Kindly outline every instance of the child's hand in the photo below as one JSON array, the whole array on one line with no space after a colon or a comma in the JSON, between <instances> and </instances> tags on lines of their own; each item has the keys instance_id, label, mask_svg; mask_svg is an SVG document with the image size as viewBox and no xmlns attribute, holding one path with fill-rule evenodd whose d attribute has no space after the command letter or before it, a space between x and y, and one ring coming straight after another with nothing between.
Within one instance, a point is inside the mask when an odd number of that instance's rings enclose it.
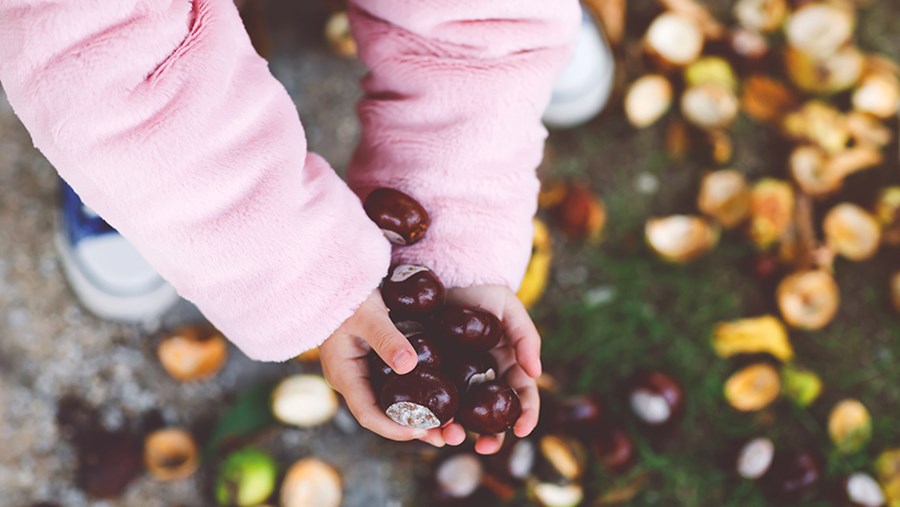
<instances>
[{"instance_id":1,"label":"child's hand","mask_svg":"<svg viewBox=\"0 0 900 507\"><path fill-rule=\"evenodd\" d=\"M408 428L394 422L384 414L370 386L366 356L372 348L398 373L405 374L416 366L416 353L403 334L397 331L380 296L380 292L376 290L361 306L320 348L324 374L333 387L344 396L351 411L362 426L386 438L399 441L419 439L439 447L446 444L458 445L465 440L465 431L459 423L452 423L444 427L425 431ZM480 286L467 288L452 289L448 291L448 301L482 308L497 315L504 324L505 339L491 352L497 360L501 375L520 395L523 411L514 428L514 433L521 437L528 435L537 424L539 405L538 391L534 379L541 373L540 354L540 338L527 312L513 293L503 286ZM503 441L503 435L480 436L476 444L477 453L490 454L498 451Z\"/></svg>"},{"instance_id":2,"label":"child's hand","mask_svg":"<svg viewBox=\"0 0 900 507\"><path fill-rule=\"evenodd\" d=\"M541 374L540 348L540 337L527 311L516 296L506 286L494 285L474 286L476 287L449 289L447 296L447 302L478 307L497 315L503 324L505 337L491 352L497 360L500 375L519 395L522 406L522 414L513 429L514 434L520 437L525 437L533 431L538 421L540 400L535 379ZM504 435L481 435L476 442L475 450L481 454L492 454L497 452L503 443ZM463 431L462 426L456 422L443 428L444 435L452 435L458 430Z\"/></svg>"},{"instance_id":3,"label":"child's hand","mask_svg":"<svg viewBox=\"0 0 900 507\"><path fill-rule=\"evenodd\" d=\"M465 433L461 426L423 430L412 429L396 423L385 415L370 385L368 368L367 355L372 348L396 373L403 374L410 372L417 365L417 353L403 334L398 331L388 316L388 311L382 300L380 291L376 290L339 329L321 345L320 352L324 375L332 386L344 396L350 410L362 426L388 439L399 441L418 439L439 447L449 443L457 446L465 440Z\"/></svg>"}]
</instances>

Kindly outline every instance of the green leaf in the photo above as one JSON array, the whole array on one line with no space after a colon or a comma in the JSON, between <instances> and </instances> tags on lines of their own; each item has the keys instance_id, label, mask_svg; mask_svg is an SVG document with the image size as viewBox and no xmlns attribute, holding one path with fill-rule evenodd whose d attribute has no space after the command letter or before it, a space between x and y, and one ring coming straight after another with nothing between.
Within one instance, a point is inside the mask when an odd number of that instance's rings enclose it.
<instances>
[{"instance_id":1,"label":"green leaf","mask_svg":"<svg viewBox=\"0 0 900 507\"><path fill-rule=\"evenodd\" d=\"M208 458L213 455L239 447L264 430L277 424L270 407L270 400L275 383L266 383L252 388L240 394L233 404L220 416L204 449L204 456Z\"/></svg>"}]
</instances>

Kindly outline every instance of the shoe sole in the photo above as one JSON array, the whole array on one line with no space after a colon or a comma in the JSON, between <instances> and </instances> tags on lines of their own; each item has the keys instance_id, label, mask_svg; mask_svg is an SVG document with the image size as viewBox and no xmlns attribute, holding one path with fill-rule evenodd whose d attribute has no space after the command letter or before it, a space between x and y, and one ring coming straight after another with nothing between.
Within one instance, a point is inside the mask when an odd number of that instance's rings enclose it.
<instances>
[{"instance_id":1,"label":"shoe sole","mask_svg":"<svg viewBox=\"0 0 900 507\"><path fill-rule=\"evenodd\" d=\"M136 295L113 294L100 288L87 277L79 267L66 239L58 232L55 236L55 244L68 284L82 305L93 314L103 319L127 323L149 323L158 319L179 300L179 296L171 285L164 283L151 291Z\"/></svg>"}]
</instances>

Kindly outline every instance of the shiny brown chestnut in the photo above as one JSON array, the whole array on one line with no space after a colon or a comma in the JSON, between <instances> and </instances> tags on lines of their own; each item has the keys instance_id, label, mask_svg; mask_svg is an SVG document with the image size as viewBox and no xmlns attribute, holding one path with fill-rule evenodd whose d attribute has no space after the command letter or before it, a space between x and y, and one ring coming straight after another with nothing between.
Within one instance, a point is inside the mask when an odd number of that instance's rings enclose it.
<instances>
[{"instance_id":1,"label":"shiny brown chestnut","mask_svg":"<svg viewBox=\"0 0 900 507\"><path fill-rule=\"evenodd\" d=\"M441 369L442 363L441 354L435 341L419 330L407 333L407 338L417 353L417 364L421 366L437 370ZM396 376L396 373L378 355L373 349L367 356L369 368L369 379L376 391L380 390L389 378Z\"/></svg>"},{"instance_id":2,"label":"shiny brown chestnut","mask_svg":"<svg viewBox=\"0 0 900 507\"><path fill-rule=\"evenodd\" d=\"M443 304L445 293L444 286L435 274L427 267L405 264L394 266L382 282L381 293L385 304L394 315L409 316L424 316L435 311Z\"/></svg>"},{"instance_id":3,"label":"shiny brown chestnut","mask_svg":"<svg viewBox=\"0 0 900 507\"><path fill-rule=\"evenodd\" d=\"M473 386L464 396L457 416L459 420L466 429L481 434L500 434L511 428L521 414L522 410L521 403L515 390L503 382L497 381L492 381Z\"/></svg>"},{"instance_id":4,"label":"shiny brown chestnut","mask_svg":"<svg viewBox=\"0 0 900 507\"><path fill-rule=\"evenodd\" d=\"M396 189L384 188L379 188L372 191L364 201L364 209L369 218L379 227L390 242L399 245L411 245L422 239L430 224L430 218L423 206L410 196Z\"/></svg>"},{"instance_id":5,"label":"shiny brown chestnut","mask_svg":"<svg viewBox=\"0 0 900 507\"><path fill-rule=\"evenodd\" d=\"M815 495L818 491L822 478L822 470L819 461L811 452L803 450L788 450L776 454L771 467L764 478L764 490L769 498L774 502L785 505L794 505Z\"/></svg>"},{"instance_id":6,"label":"shiny brown chestnut","mask_svg":"<svg viewBox=\"0 0 900 507\"><path fill-rule=\"evenodd\" d=\"M498 373L498 366L495 358L490 354L486 352L477 352L451 357L445 364L444 371L456 385L461 392L464 392L474 385L495 380Z\"/></svg>"},{"instance_id":7,"label":"shiny brown chestnut","mask_svg":"<svg viewBox=\"0 0 900 507\"><path fill-rule=\"evenodd\" d=\"M594 397L588 396L578 396L561 400L555 405L553 413L554 426L557 431L582 437L587 437L596 433L603 424L605 411L600 401Z\"/></svg>"},{"instance_id":8,"label":"shiny brown chestnut","mask_svg":"<svg viewBox=\"0 0 900 507\"><path fill-rule=\"evenodd\" d=\"M447 305L441 312L436 321L436 330L440 337L451 346L458 345L471 350L488 351L495 347L499 342L502 336L502 326L500 320L493 314L479 308L457 305Z\"/></svg>"},{"instance_id":9,"label":"shiny brown chestnut","mask_svg":"<svg viewBox=\"0 0 900 507\"><path fill-rule=\"evenodd\" d=\"M459 394L454 384L442 373L425 367L417 366L412 372L388 379L380 393L380 403L387 416L399 424L416 429L428 429L440 427L454 417L459 406Z\"/></svg>"},{"instance_id":10,"label":"shiny brown chestnut","mask_svg":"<svg viewBox=\"0 0 900 507\"><path fill-rule=\"evenodd\" d=\"M485 456L485 463L489 470L501 480L514 483L525 480L532 471L537 459L537 447L535 441L529 438L520 439L513 437L509 437L504 440L502 447L496 454Z\"/></svg>"},{"instance_id":11,"label":"shiny brown chestnut","mask_svg":"<svg viewBox=\"0 0 900 507\"><path fill-rule=\"evenodd\" d=\"M735 459L735 468L738 475L745 479L752 480L756 480L766 475L772 465L775 454L775 446L771 439L764 437L758 437L745 442L740 448Z\"/></svg>"},{"instance_id":12,"label":"shiny brown chestnut","mask_svg":"<svg viewBox=\"0 0 900 507\"><path fill-rule=\"evenodd\" d=\"M593 439L592 450L596 460L607 473L614 474L621 474L628 470L635 461L636 450L632 439L622 427L613 426L608 429L602 431Z\"/></svg>"},{"instance_id":13,"label":"shiny brown chestnut","mask_svg":"<svg viewBox=\"0 0 900 507\"><path fill-rule=\"evenodd\" d=\"M683 390L675 379L661 372L647 372L638 375L633 379L628 394L629 404L633 412L643 424L653 427L660 427L672 424L678 417L682 411L684 400Z\"/></svg>"}]
</instances>

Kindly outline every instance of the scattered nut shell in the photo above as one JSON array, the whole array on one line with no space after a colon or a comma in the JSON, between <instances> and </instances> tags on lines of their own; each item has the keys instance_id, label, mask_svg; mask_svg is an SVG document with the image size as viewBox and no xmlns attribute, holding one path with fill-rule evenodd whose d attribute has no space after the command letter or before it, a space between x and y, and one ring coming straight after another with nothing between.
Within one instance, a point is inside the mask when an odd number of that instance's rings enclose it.
<instances>
[{"instance_id":1,"label":"scattered nut shell","mask_svg":"<svg viewBox=\"0 0 900 507\"><path fill-rule=\"evenodd\" d=\"M673 90L670 81L664 76L657 74L650 74L640 78L630 85L625 95L624 108L626 115L631 124L638 128L645 128L657 122L670 109L673 98Z\"/></svg>"},{"instance_id":2,"label":"scattered nut shell","mask_svg":"<svg viewBox=\"0 0 900 507\"><path fill-rule=\"evenodd\" d=\"M351 33L349 19L346 11L340 11L332 14L327 21L324 29L325 38L335 53L342 57L351 58L356 57L358 50L357 45Z\"/></svg>"},{"instance_id":3,"label":"scattered nut shell","mask_svg":"<svg viewBox=\"0 0 900 507\"><path fill-rule=\"evenodd\" d=\"M761 250L767 250L781 239L792 224L795 204L794 192L790 184L784 181L771 178L765 178L756 182L751 188L750 210L751 220L749 234L754 244Z\"/></svg>"},{"instance_id":4,"label":"scattered nut shell","mask_svg":"<svg viewBox=\"0 0 900 507\"><path fill-rule=\"evenodd\" d=\"M838 49L846 44L852 36L855 26L855 21L852 9L840 7L834 4L822 2L811 2L794 11L788 20L785 30L789 45L798 50L818 58L826 58L833 55Z\"/></svg>"},{"instance_id":5,"label":"scattered nut shell","mask_svg":"<svg viewBox=\"0 0 900 507\"><path fill-rule=\"evenodd\" d=\"M675 215L667 217L649 220L645 227L645 235L648 245L662 258L668 261L678 263L688 262L705 254L715 247L719 238L719 230L708 221L700 217L684 215Z\"/></svg>"},{"instance_id":6,"label":"scattered nut shell","mask_svg":"<svg viewBox=\"0 0 900 507\"><path fill-rule=\"evenodd\" d=\"M701 27L692 19L686 16L671 12L666 12L657 17L651 24L647 31L645 38L645 45L650 53L659 57L665 63L675 66L684 66L696 60L700 55L704 45L704 36Z\"/></svg>"},{"instance_id":7,"label":"scattered nut shell","mask_svg":"<svg viewBox=\"0 0 900 507\"><path fill-rule=\"evenodd\" d=\"M828 245L838 254L850 260L859 261L869 259L877 252L881 239L881 231L880 226L876 218L862 208L853 204L843 203L832 208L826 215L823 222L823 228Z\"/></svg>"},{"instance_id":8,"label":"scattered nut shell","mask_svg":"<svg viewBox=\"0 0 900 507\"><path fill-rule=\"evenodd\" d=\"M690 87L713 83L723 86L733 91L737 89L738 85L738 79L731 65L726 59L716 56L705 56L692 63L685 68L683 73L686 86Z\"/></svg>"},{"instance_id":9,"label":"scattered nut shell","mask_svg":"<svg viewBox=\"0 0 900 507\"><path fill-rule=\"evenodd\" d=\"M828 426L829 436L840 452L848 454L861 450L870 440L872 431L871 418L867 409L862 403L854 399L847 399L838 403L833 409L829 417Z\"/></svg>"},{"instance_id":10,"label":"scattered nut shell","mask_svg":"<svg viewBox=\"0 0 900 507\"><path fill-rule=\"evenodd\" d=\"M787 397L802 407L806 407L812 404L820 396L822 389L822 382L819 376L815 372L792 365L788 364L783 367L781 372L782 386L782 393Z\"/></svg>"},{"instance_id":11,"label":"scattered nut shell","mask_svg":"<svg viewBox=\"0 0 900 507\"><path fill-rule=\"evenodd\" d=\"M305 458L293 464L288 470L283 480L280 491L280 507L340 507L343 496L343 488L342 479L338 471L331 466L315 458Z\"/></svg>"},{"instance_id":12,"label":"scattered nut shell","mask_svg":"<svg viewBox=\"0 0 900 507\"><path fill-rule=\"evenodd\" d=\"M546 482L530 481L528 489L528 495L543 507L575 507L581 504L584 498L584 491L582 486L576 483L560 484Z\"/></svg>"},{"instance_id":13,"label":"scattered nut shell","mask_svg":"<svg viewBox=\"0 0 900 507\"><path fill-rule=\"evenodd\" d=\"M731 406L740 411L747 412L761 410L773 402L779 395L781 386L778 372L768 363L758 363L746 367L733 374L726 382L724 392L727 400Z\"/></svg>"},{"instance_id":14,"label":"scattered nut shell","mask_svg":"<svg viewBox=\"0 0 900 507\"><path fill-rule=\"evenodd\" d=\"M680 104L682 113L687 121L703 129L712 129L728 127L734 120L739 112L739 102L733 91L728 87L718 83L712 82L689 87L682 95Z\"/></svg>"},{"instance_id":15,"label":"scattered nut shell","mask_svg":"<svg viewBox=\"0 0 900 507\"><path fill-rule=\"evenodd\" d=\"M750 196L750 191L745 178L741 172L733 169L725 169L709 173L702 179L698 200L698 207L700 211L716 220L718 224L727 229L733 228L745 220L749 214Z\"/></svg>"},{"instance_id":16,"label":"scattered nut shell","mask_svg":"<svg viewBox=\"0 0 900 507\"><path fill-rule=\"evenodd\" d=\"M876 461L875 468L880 482L883 488L891 507L895 507L895 502L900 501L900 447L883 451Z\"/></svg>"},{"instance_id":17,"label":"scattered nut shell","mask_svg":"<svg viewBox=\"0 0 900 507\"><path fill-rule=\"evenodd\" d=\"M817 330L823 328L834 318L840 303L839 289L832 275L825 270L812 270L795 273L782 280L777 289L776 294L779 308L786 323L792 327L808 330Z\"/></svg>"},{"instance_id":18,"label":"scattered nut shell","mask_svg":"<svg viewBox=\"0 0 900 507\"><path fill-rule=\"evenodd\" d=\"M158 357L163 367L169 375L178 380L187 382L206 379L216 374L224 365L228 357L228 349L227 344L223 336L213 328L206 326L191 326L182 328L162 340L157 351Z\"/></svg>"},{"instance_id":19,"label":"scattered nut shell","mask_svg":"<svg viewBox=\"0 0 900 507\"><path fill-rule=\"evenodd\" d=\"M734 16L743 27L747 29L762 32L766 32L774 30L781 25L787 14L787 4L786 0L738 0L733 7L733 12Z\"/></svg>"},{"instance_id":20,"label":"scattered nut shell","mask_svg":"<svg viewBox=\"0 0 900 507\"><path fill-rule=\"evenodd\" d=\"M895 246L900 245L900 186L892 186L884 189L880 192L876 202L874 213L883 231L882 238L884 243Z\"/></svg>"},{"instance_id":21,"label":"scattered nut shell","mask_svg":"<svg viewBox=\"0 0 900 507\"><path fill-rule=\"evenodd\" d=\"M564 233L573 238L594 241L600 240L606 221L606 212L602 201L584 184L568 183L565 196L560 204L555 208L555 215Z\"/></svg>"},{"instance_id":22,"label":"scattered nut shell","mask_svg":"<svg viewBox=\"0 0 900 507\"><path fill-rule=\"evenodd\" d=\"M719 357L726 358L743 354L767 353L783 361L790 361L794 356L794 352L791 346L786 329L780 320L770 315L760 317L736 320L717 324L714 333L714 350Z\"/></svg>"},{"instance_id":23,"label":"scattered nut shell","mask_svg":"<svg viewBox=\"0 0 900 507\"><path fill-rule=\"evenodd\" d=\"M794 93L781 81L762 75L752 75L743 81L743 90L740 101L742 108L747 115L760 122L774 122L780 119L797 104L797 99Z\"/></svg>"},{"instance_id":24,"label":"scattered nut shell","mask_svg":"<svg viewBox=\"0 0 900 507\"><path fill-rule=\"evenodd\" d=\"M302 428L314 427L330 421L337 413L339 406L339 401L336 394L323 377L311 374L300 374L290 376L282 380L274 390L272 394L272 411L276 418L284 423Z\"/></svg>"},{"instance_id":25,"label":"scattered nut shell","mask_svg":"<svg viewBox=\"0 0 900 507\"><path fill-rule=\"evenodd\" d=\"M865 75L855 89L852 98L852 103L855 110L873 115L882 119L889 119L897 114L900 103L900 82L895 75L884 73Z\"/></svg>"},{"instance_id":26,"label":"scattered nut shell","mask_svg":"<svg viewBox=\"0 0 900 507\"><path fill-rule=\"evenodd\" d=\"M555 482L566 481L574 481L581 478L587 465L587 453L581 443L574 439L557 435L546 435L540 439L538 447L541 461L538 466L537 474L544 478Z\"/></svg>"},{"instance_id":27,"label":"scattered nut shell","mask_svg":"<svg viewBox=\"0 0 900 507\"><path fill-rule=\"evenodd\" d=\"M534 219L534 234L532 252L523 280L516 295L527 309L532 308L544 293L549 277L553 254L552 249L552 244L549 232L545 224L538 219Z\"/></svg>"},{"instance_id":28,"label":"scattered nut shell","mask_svg":"<svg viewBox=\"0 0 900 507\"><path fill-rule=\"evenodd\" d=\"M900 312L900 270L892 276L890 283L891 299L893 303L894 307L897 312Z\"/></svg>"},{"instance_id":29,"label":"scattered nut shell","mask_svg":"<svg viewBox=\"0 0 900 507\"><path fill-rule=\"evenodd\" d=\"M834 94L851 89L859 82L865 67L865 58L861 51L852 46L841 49L836 53L824 59L820 60L801 51L794 50L789 48L785 53L785 65L788 76L797 87L806 92L818 94Z\"/></svg>"},{"instance_id":30,"label":"scattered nut shell","mask_svg":"<svg viewBox=\"0 0 900 507\"><path fill-rule=\"evenodd\" d=\"M160 481L168 481L181 479L191 476L197 469L199 465L198 452L194 439L186 430L178 428L167 428L155 431L147 436L144 443L144 461L147 469L154 478Z\"/></svg>"}]
</instances>

